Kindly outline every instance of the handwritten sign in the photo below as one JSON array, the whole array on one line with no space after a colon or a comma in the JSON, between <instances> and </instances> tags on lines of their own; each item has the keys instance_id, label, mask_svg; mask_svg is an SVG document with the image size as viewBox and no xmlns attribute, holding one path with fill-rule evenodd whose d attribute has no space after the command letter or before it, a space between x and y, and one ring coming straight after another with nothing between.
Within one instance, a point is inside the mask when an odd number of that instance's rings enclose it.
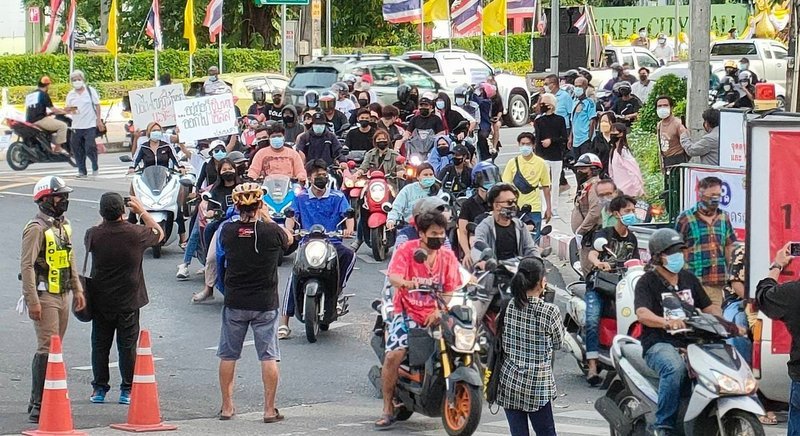
<instances>
[{"instance_id":1,"label":"handwritten sign","mask_svg":"<svg viewBox=\"0 0 800 436\"><path fill-rule=\"evenodd\" d=\"M745 168L746 146L746 136L745 127L748 116L744 111L724 109L720 111L720 125L719 130L720 134L719 149L719 165L724 168Z\"/></svg>"},{"instance_id":2,"label":"handwritten sign","mask_svg":"<svg viewBox=\"0 0 800 436\"><path fill-rule=\"evenodd\" d=\"M177 127L180 129L180 140L185 141L193 141L230 135L238 133L234 104L231 93L177 101L173 104Z\"/></svg>"},{"instance_id":3,"label":"handwritten sign","mask_svg":"<svg viewBox=\"0 0 800 436\"><path fill-rule=\"evenodd\" d=\"M138 128L143 129L151 122L156 122L163 126L172 126L176 124L175 112L173 104L178 101L185 100L183 85L179 84L170 85L130 91L129 94L131 109L134 125Z\"/></svg>"}]
</instances>

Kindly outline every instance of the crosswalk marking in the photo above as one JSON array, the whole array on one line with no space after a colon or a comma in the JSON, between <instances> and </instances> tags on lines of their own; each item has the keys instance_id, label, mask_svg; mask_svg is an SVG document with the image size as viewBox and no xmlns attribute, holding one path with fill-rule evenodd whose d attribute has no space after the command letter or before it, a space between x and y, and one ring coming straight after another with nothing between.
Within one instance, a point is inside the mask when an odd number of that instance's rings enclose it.
<instances>
[{"instance_id":1,"label":"crosswalk marking","mask_svg":"<svg viewBox=\"0 0 800 436\"><path fill-rule=\"evenodd\" d=\"M36 168L18 172L12 170L6 171L0 171L0 179L12 179L17 180L21 178L36 178L48 175L58 176L67 179L74 179L77 175L77 169L70 166L63 166L36 169ZM99 175L94 178L98 179L121 179L126 177L128 165L115 165L113 166L102 166L99 170Z\"/></svg>"}]
</instances>

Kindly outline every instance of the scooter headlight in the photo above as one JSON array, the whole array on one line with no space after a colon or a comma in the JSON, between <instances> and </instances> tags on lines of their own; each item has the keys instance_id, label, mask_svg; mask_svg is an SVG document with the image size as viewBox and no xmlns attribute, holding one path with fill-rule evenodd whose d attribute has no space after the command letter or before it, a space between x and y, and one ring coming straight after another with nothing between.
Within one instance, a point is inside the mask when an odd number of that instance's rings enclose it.
<instances>
[{"instance_id":1,"label":"scooter headlight","mask_svg":"<svg viewBox=\"0 0 800 436\"><path fill-rule=\"evenodd\" d=\"M711 370L716 379L717 389L720 395L749 395L757 389L757 383L754 378L750 375L740 383L739 381L727 375Z\"/></svg>"},{"instance_id":2,"label":"scooter headlight","mask_svg":"<svg viewBox=\"0 0 800 436\"><path fill-rule=\"evenodd\" d=\"M474 328L466 328L456 325L453 330L455 340L452 347L456 352L471 353L474 351L476 340L476 332Z\"/></svg>"},{"instance_id":3,"label":"scooter headlight","mask_svg":"<svg viewBox=\"0 0 800 436\"><path fill-rule=\"evenodd\" d=\"M306 245L305 250L305 256L310 266L314 268L318 268L322 266L326 260L326 256L327 248L325 243L321 241L311 241Z\"/></svg>"},{"instance_id":4,"label":"scooter headlight","mask_svg":"<svg viewBox=\"0 0 800 436\"><path fill-rule=\"evenodd\" d=\"M384 186L380 184L374 184L369 188L370 198L375 202L380 202L384 199L386 190Z\"/></svg>"}]
</instances>

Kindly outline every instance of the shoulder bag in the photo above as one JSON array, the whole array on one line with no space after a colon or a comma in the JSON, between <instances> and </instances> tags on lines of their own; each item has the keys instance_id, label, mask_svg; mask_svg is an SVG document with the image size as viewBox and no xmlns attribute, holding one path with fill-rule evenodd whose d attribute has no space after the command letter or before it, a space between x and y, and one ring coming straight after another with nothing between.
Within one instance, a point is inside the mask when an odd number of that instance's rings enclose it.
<instances>
[{"instance_id":1,"label":"shoulder bag","mask_svg":"<svg viewBox=\"0 0 800 436\"><path fill-rule=\"evenodd\" d=\"M516 171L513 180L514 184L519 190L523 194L528 194L536 190L538 188L531 185L525 178L522 174L519 167L518 161L518 157L515 157L514 162L516 167Z\"/></svg>"},{"instance_id":2,"label":"shoulder bag","mask_svg":"<svg viewBox=\"0 0 800 436\"><path fill-rule=\"evenodd\" d=\"M91 322L93 318L90 301L92 282L91 277L86 276L86 271L89 255L91 248L91 234L90 232L88 239L82 270L79 279L83 288L85 301L85 307L81 310L75 310L73 305L73 313L78 320L82 322Z\"/></svg>"},{"instance_id":3,"label":"shoulder bag","mask_svg":"<svg viewBox=\"0 0 800 436\"><path fill-rule=\"evenodd\" d=\"M487 367L486 398L487 402L491 405L497 403L497 397L501 375L500 373L503 365L506 359L506 354L502 345L502 334L504 326L504 321L508 305L503 306L496 320L496 329L497 333L494 339L488 355Z\"/></svg>"}]
</instances>

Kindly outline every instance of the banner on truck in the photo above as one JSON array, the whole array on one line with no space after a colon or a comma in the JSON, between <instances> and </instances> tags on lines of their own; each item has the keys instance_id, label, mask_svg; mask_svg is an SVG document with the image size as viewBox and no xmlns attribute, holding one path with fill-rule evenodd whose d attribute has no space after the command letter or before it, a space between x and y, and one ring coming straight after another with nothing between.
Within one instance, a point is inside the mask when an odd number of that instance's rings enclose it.
<instances>
[{"instance_id":1,"label":"banner on truck","mask_svg":"<svg viewBox=\"0 0 800 436\"><path fill-rule=\"evenodd\" d=\"M169 85L130 91L129 94L131 113L134 124L138 129L145 129L150 122L155 122L159 124L163 127L170 126L174 126L176 122L174 108L174 103L185 99L183 85L179 84Z\"/></svg>"},{"instance_id":2,"label":"banner on truck","mask_svg":"<svg viewBox=\"0 0 800 436\"><path fill-rule=\"evenodd\" d=\"M700 180L710 176L719 177L722 181L722 195L720 203L720 209L724 210L729 216L738 240L744 240L746 233L745 219L746 203L745 174L740 170L727 170L719 168L700 168L688 167L685 173L684 206L688 208L696 205L700 198L698 187Z\"/></svg>"},{"instance_id":3,"label":"banner on truck","mask_svg":"<svg viewBox=\"0 0 800 436\"><path fill-rule=\"evenodd\" d=\"M176 125L180 130L180 141L192 141L238 134L238 127L232 94L222 94L174 102L174 109L176 120Z\"/></svg>"}]
</instances>

